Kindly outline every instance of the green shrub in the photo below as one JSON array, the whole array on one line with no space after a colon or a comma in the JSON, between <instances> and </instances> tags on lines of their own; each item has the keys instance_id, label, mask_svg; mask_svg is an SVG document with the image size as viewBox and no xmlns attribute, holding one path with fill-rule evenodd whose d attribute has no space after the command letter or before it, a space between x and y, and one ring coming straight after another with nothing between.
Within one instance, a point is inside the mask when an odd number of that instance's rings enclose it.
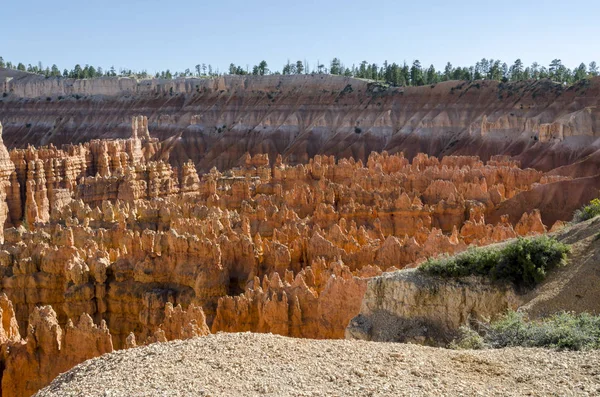
<instances>
[{"instance_id":1,"label":"green shrub","mask_svg":"<svg viewBox=\"0 0 600 397\"><path fill-rule=\"evenodd\" d=\"M471 328L466 326L461 326L458 332L458 336L455 340L450 343L449 348L458 350L459 349L482 349L488 347L484 339L481 335Z\"/></svg>"},{"instance_id":2,"label":"green shrub","mask_svg":"<svg viewBox=\"0 0 600 397\"><path fill-rule=\"evenodd\" d=\"M578 210L575 211L573 221L576 222L582 222L590 219L600 215L600 199L594 199L587 205Z\"/></svg>"},{"instance_id":3,"label":"green shrub","mask_svg":"<svg viewBox=\"0 0 600 397\"><path fill-rule=\"evenodd\" d=\"M600 348L600 316L594 316L587 313L577 314L566 312L561 312L540 320L534 321L528 320L523 314L515 312L509 312L502 318L491 324L481 326L481 334L467 327L462 327L456 340L451 343L449 347L457 349L478 349L488 347L496 348L513 347L534 347L553 348L563 350L584 350Z\"/></svg>"},{"instance_id":4,"label":"green shrub","mask_svg":"<svg viewBox=\"0 0 600 397\"><path fill-rule=\"evenodd\" d=\"M473 248L452 257L444 256L429 259L419 267L420 271L432 275L444 277L463 277L473 275L488 277L494 280L509 281L519 286L531 287L543 280L549 270L566 263L566 256L569 251L569 247L553 238L546 236L527 239L521 238L500 248Z\"/></svg>"}]
</instances>

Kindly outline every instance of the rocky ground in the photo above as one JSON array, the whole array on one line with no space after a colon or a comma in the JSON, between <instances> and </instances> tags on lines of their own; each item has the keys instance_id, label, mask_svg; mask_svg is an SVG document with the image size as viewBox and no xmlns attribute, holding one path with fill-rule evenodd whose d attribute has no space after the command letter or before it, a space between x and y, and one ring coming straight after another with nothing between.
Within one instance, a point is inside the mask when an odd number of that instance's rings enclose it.
<instances>
[{"instance_id":1,"label":"rocky ground","mask_svg":"<svg viewBox=\"0 0 600 397\"><path fill-rule=\"evenodd\" d=\"M234 334L221 333L189 340L154 344L139 348L118 351L84 362L56 379L47 387L39 392L38 396L249 396L261 395L282 396L418 396L440 395L497 396L517 395L550 396L598 395L600 391L600 352L559 352L550 350L517 348L476 351L456 351L415 345L341 340L315 340L290 338L266 334L240 333Z\"/></svg>"}]
</instances>

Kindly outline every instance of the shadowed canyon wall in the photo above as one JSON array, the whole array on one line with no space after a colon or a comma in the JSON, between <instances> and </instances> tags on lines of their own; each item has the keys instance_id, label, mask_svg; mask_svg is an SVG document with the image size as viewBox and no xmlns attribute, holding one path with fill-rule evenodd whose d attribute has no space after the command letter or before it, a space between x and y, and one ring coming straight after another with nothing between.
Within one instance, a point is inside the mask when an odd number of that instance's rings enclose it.
<instances>
[{"instance_id":1,"label":"shadowed canyon wall","mask_svg":"<svg viewBox=\"0 0 600 397\"><path fill-rule=\"evenodd\" d=\"M534 167L544 171L576 163L597 151L596 139L600 133L599 103L600 99L600 78L582 81L568 88L547 80L511 83L449 81L432 86L389 88L357 79L325 75L271 76L224 76L212 79L140 80L125 78L104 78L88 80L76 80L21 74L0 70L1 91L0 112L5 128L5 142L9 148L83 142L101 138L128 138L131 117L141 114L147 116L154 137L168 141L160 155L178 167L191 158L200 171L207 171L214 166L222 170L240 165L244 154L268 154L272 159L280 153L289 164L304 163L319 153L366 161L371 151L404 152L408 159L421 152L434 156L453 155L477 155L486 162L493 154L515 155L524 167Z\"/></svg>"}]
</instances>

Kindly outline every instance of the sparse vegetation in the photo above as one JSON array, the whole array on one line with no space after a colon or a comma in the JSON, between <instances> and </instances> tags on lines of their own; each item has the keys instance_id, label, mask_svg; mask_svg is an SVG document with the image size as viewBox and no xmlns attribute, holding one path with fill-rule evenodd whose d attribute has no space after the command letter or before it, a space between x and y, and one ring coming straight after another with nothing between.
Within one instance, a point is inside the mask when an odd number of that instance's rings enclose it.
<instances>
[{"instance_id":1,"label":"sparse vegetation","mask_svg":"<svg viewBox=\"0 0 600 397\"><path fill-rule=\"evenodd\" d=\"M473 248L452 257L444 256L430 259L419 267L419 271L436 276L457 278L473 275L488 277L494 280L511 282L518 286L531 287L542 281L549 270L566 263L566 256L570 249L567 245L559 242L554 238L546 236L542 236L534 238L519 238L501 248Z\"/></svg>"},{"instance_id":2,"label":"sparse vegetation","mask_svg":"<svg viewBox=\"0 0 600 397\"><path fill-rule=\"evenodd\" d=\"M573 219L573 222L582 222L593 218L600 215L600 199L596 198L591 201L590 203L575 211Z\"/></svg>"},{"instance_id":3,"label":"sparse vegetation","mask_svg":"<svg viewBox=\"0 0 600 397\"><path fill-rule=\"evenodd\" d=\"M354 91L351 84L347 84L343 90L341 91L341 95L343 95L351 93Z\"/></svg>"},{"instance_id":4,"label":"sparse vegetation","mask_svg":"<svg viewBox=\"0 0 600 397\"><path fill-rule=\"evenodd\" d=\"M451 343L449 347L457 349L471 349L517 347L537 347L552 348L564 350L587 350L600 348L600 316L591 315L587 313L577 314L569 312L561 312L540 320L533 321L528 319L524 314L511 311L497 321L490 324L479 324L479 332L469 327L461 327L458 338Z\"/></svg>"}]
</instances>

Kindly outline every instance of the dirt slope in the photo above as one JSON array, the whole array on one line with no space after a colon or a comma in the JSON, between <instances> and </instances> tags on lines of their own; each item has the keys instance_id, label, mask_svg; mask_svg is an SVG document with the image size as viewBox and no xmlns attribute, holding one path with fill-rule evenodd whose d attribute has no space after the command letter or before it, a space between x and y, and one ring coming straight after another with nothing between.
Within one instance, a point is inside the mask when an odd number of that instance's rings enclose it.
<instances>
[{"instance_id":1,"label":"dirt slope","mask_svg":"<svg viewBox=\"0 0 600 397\"><path fill-rule=\"evenodd\" d=\"M557 239L571 245L572 251L569 257L569 264L552 272L544 282L524 298L527 303L522 306L520 310L527 312L531 317L538 317L562 311L587 312L600 315L600 217L593 219L562 230L556 233Z\"/></svg>"},{"instance_id":2,"label":"dirt slope","mask_svg":"<svg viewBox=\"0 0 600 397\"><path fill-rule=\"evenodd\" d=\"M324 341L293 339L266 334L219 334L190 340L156 344L145 347L115 352L83 363L55 379L51 385L39 392L38 396L221 396L415 396L464 395L508 396L597 395L600 391L600 352L579 353L550 351L541 349L510 349L479 351L453 351L406 344L395 344L354 341Z\"/></svg>"},{"instance_id":3,"label":"dirt slope","mask_svg":"<svg viewBox=\"0 0 600 397\"><path fill-rule=\"evenodd\" d=\"M565 180L543 185L539 185L528 191L524 191L505 201L488 214L488 219L492 222L499 222L502 215L509 215L509 219L514 223L517 222L528 208L536 208L540 210L542 214L542 221L547 225L552 225L558 220L568 221L572 219L575 210L579 209L583 205L589 203L592 199L600 197L600 174L595 176L583 177L570 180Z\"/></svg>"}]
</instances>

